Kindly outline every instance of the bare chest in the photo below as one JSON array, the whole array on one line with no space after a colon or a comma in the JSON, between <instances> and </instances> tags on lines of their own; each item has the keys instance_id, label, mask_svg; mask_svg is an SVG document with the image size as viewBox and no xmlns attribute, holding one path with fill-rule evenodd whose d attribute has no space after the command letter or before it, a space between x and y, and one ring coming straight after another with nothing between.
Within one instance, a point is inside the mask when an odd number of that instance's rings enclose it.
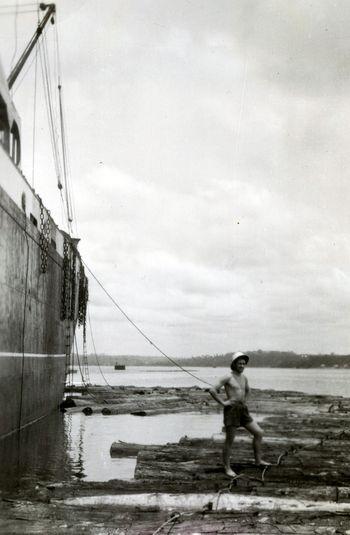
<instances>
[{"instance_id":1,"label":"bare chest","mask_svg":"<svg viewBox=\"0 0 350 535\"><path fill-rule=\"evenodd\" d=\"M226 394L230 398L241 400L245 398L246 386L246 381L245 376L241 375L239 376L233 376L229 379L225 385Z\"/></svg>"}]
</instances>

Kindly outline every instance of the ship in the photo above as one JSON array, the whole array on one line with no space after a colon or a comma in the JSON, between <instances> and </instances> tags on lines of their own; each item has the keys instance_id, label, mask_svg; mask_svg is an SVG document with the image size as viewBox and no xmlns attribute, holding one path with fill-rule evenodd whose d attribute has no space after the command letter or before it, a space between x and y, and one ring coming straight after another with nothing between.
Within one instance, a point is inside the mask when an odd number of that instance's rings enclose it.
<instances>
[{"instance_id":1,"label":"ship","mask_svg":"<svg viewBox=\"0 0 350 535\"><path fill-rule=\"evenodd\" d=\"M47 23L52 22L55 15L55 4L41 4L44 15L30 42L8 77L0 65L0 359L0 439L6 437L43 418L59 407L63 399L68 369L72 366L72 346L77 325L82 325L85 333L88 281L77 245L79 240L57 226L48 209L21 170L21 121L11 95L11 89Z\"/></svg>"}]
</instances>

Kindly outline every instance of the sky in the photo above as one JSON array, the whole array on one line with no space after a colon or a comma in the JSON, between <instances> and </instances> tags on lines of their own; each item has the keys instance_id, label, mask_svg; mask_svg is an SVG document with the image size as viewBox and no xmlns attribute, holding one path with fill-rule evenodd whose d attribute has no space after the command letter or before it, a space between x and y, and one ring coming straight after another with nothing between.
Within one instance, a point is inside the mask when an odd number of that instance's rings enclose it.
<instances>
[{"instance_id":1,"label":"sky","mask_svg":"<svg viewBox=\"0 0 350 535\"><path fill-rule=\"evenodd\" d=\"M350 98L350 5L349 1L227 0L58 0L57 24L72 185L80 250L86 264L133 321L166 353L175 357L254 350L282 350L300 353L350 353L350 211L348 205L350 189ZM45 120L46 109L39 80L37 86L35 159L33 172L33 108L35 61L14 89L14 101L22 119L23 171L63 226ZM99 353L156 355L154 348L130 325L90 276L90 318L96 348ZM0 0L0 41L2 62L7 73L35 29L36 12L20 13L22 4L6 0ZM48 48L53 50L54 30L47 33Z\"/></svg>"}]
</instances>

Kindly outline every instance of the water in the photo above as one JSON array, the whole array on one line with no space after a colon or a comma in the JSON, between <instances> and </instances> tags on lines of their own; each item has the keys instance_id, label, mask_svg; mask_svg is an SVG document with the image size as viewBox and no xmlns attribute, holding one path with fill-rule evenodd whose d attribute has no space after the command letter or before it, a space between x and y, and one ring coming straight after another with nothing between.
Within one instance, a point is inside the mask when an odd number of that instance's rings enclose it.
<instances>
[{"instance_id":1,"label":"water","mask_svg":"<svg viewBox=\"0 0 350 535\"><path fill-rule=\"evenodd\" d=\"M71 426L71 443L69 452L75 466L79 468L78 458L83 458L84 462L81 466L80 476L90 481L99 481L117 478L122 479L132 479L137 459L119 459L110 457L110 445L115 441L150 444L164 444L168 442L176 442L185 435L192 437L209 437L220 431L222 426L222 414L213 414L201 415L193 413L186 413L166 415L159 415L148 417L138 417L130 415L105 416L98 414L88 418L82 413L67 416Z\"/></svg>"},{"instance_id":2,"label":"water","mask_svg":"<svg viewBox=\"0 0 350 535\"><path fill-rule=\"evenodd\" d=\"M27 427L18 433L0 441L0 457L1 461L0 472L0 487L4 489L8 488L12 489L17 487L24 488L32 488L42 481L44 482L66 480L72 478L71 461L68 449L68 436L66 431L64 415L57 411L48 417L31 426Z\"/></svg>"},{"instance_id":3,"label":"water","mask_svg":"<svg viewBox=\"0 0 350 535\"><path fill-rule=\"evenodd\" d=\"M137 417L129 415L104 416L99 414L88 417L81 413L63 415L56 413L35 425L29 427L18 435L0 442L0 488L12 488L17 486L31 488L37 484L65 480L83 479L87 481L102 481L116 478L121 479L129 479L133 477L136 459L114 459L110 457L110 447L112 442L120 440L127 442L158 444L177 441L184 435L192 437L210 437L221 432L222 416L218 407L218 413L212 414L187 413L160 415L149 417ZM281 369L247 368L246 373L252 388L266 388L278 390L293 390L314 394L324 394L350 396L350 369ZM182 371L166 367L149 368L143 367L131 367L123 371L115 371L112 367L102 366L102 372L110 385L161 386L206 386ZM211 384L227 373L227 368L189 368L194 374ZM98 367L90 367L90 383L105 384ZM79 373L74 378L79 384Z\"/></svg>"},{"instance_id":4,"label":"water","mask_svg":"<svg viewBox=\"0 0 350 535\"><path fill-rule=\"evenodd\" d=\"M350 397L350 369L330 368L297 369L293 368L252 368L248 366L244 372L247 377L252 388L283 390L291 390L314 394L338 395ZM169 387L188 387L197 385L204 388L208 386L177 368L171 367L154 367L132 366L123 371L117 371L111 366L101 366L103 377L97 366L90 366L90 384L105 384L104 379L111 385L132 385L142 387L162 386ZM203 368L187 368L192 373L208 383L215 384L219 378L229 373L229 369L220 367L214 368ZM81 382L79 371L74 377L77 384Z\"/></svg>"}]
</instances>

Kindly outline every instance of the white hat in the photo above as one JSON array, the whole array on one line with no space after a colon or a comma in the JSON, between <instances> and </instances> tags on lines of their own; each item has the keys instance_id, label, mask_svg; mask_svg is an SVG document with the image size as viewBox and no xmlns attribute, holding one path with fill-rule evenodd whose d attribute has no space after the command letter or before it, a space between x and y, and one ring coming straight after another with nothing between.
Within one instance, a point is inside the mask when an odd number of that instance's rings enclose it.
<instances>
[{"instance_id":1,"label":"white hat","mask_svg":"<svg viewBox=\"0 0 350 535\"><path fill-rule=\"evenodd\" d=\"M232 357L232 363L233 363L240 358L242 358L244 359L246 364L247 364L249 360L249 356L241 352L235 352Z\"/></svg>"}]
</instances>

